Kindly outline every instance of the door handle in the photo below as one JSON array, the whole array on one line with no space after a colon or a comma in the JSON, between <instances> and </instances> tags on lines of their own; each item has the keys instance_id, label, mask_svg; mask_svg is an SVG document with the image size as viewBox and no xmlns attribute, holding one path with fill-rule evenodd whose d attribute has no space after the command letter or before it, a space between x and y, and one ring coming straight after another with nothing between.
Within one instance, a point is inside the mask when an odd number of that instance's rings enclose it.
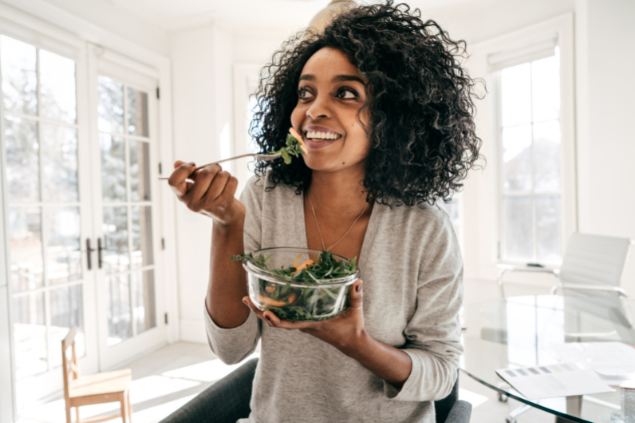
<instances>
[{"instance_id":1,"label":"door handle","mask_svg":"<svg viewBox=\"0 0 635 423\"><path fill-rule=\"evenodd\" d=\"M102 252L104 249L102 246L102 242L101 238L98 238L97 243L98 262L98 268L101 269L102 267Z\"/></svg>"},{"instance_id":2,"label":"door handle","mask_svg":"<svg viewBox=\"0 0 635 423\"><path fill-rule=\"evenodd\" d=\"M92 252L96 250L92 248L91 249L91 245L90 238L87 238L86 241L87 262L87 266L88 270L91 270L92 268Z\"/></svg>"}]
</instances>

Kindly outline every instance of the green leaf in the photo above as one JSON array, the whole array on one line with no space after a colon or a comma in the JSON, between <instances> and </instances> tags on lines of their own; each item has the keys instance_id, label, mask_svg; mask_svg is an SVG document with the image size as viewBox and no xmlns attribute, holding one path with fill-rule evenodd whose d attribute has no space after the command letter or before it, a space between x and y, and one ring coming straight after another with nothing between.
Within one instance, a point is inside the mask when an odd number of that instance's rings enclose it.
<instances>
[{"instance_id":1,"label":"green leaf","mask_svg":"<svg viewBox=\"0 0 635 423\"><path fill-rule=\"evenodd\" d=\"M291 163L292 160L286 148L284 148L280 150L280 152L284 161L287 165Z\"/></svg>"}]
</instances>

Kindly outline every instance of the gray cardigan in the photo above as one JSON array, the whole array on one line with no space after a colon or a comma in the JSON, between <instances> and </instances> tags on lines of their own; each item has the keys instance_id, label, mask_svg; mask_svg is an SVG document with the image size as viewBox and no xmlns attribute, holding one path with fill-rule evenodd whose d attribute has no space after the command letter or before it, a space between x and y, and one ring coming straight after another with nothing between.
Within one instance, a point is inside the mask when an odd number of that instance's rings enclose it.
<instances>
[{"instance_id":1,"label":"gray cardigan","mask_svg":"<svg viewBox=\"0 0 635 423\"><path fill-rule=\"evenodd\" d=\"M366 330L374 339L403 350L412 359L412 371L402 388L398 390L329 344L301 332L272 328L261 322L253 312L241 326L230 329L219 328L205 311L207 337L212 351L224 362L230 364L238 363L253 352L261 339L261 354L254 381L249 423L418 422L435 423L434 401L446 397L453 387L461 353L459 314L463 296L463 266L460 250L448 215L437 206L413 207L391 207L374 204L358 263L364 283L364 299L363 308ZM296 195L294 189L281 185L268 192L264 188L266 181L251 178L240 198L247 210L244 233L245 252L276 246L307 247L302 196Z\"/></svg>"}]
</instances>

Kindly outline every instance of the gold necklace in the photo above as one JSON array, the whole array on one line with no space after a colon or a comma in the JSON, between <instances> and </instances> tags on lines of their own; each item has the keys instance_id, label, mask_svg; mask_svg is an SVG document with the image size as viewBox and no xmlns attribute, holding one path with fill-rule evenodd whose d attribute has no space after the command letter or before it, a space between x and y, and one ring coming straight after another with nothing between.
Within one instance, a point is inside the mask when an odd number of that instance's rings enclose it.
<instances>
[{"instance_id":1,"label":"gold necklace","mask_svg":"<svg viewBox=\"0 0 635 423\"><path fill-rule=\"evenodd\" d=\"M321 231L310 194L308 195L312 211L316 224L322 245L324 251L329 251L342 241L348 234L351 230L355 224L361 217L366 209L367 203L365 203L360 213L357 217L353 222L346 232L337 242L327 249L325 245Z\"/></svg>"}]
</instances>

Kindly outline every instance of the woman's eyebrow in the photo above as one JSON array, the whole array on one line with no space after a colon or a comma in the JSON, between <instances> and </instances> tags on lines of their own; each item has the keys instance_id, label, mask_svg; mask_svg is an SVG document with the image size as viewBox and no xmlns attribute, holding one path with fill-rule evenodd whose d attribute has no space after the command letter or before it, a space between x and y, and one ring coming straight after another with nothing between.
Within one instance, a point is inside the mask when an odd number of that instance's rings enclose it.
<instances>
[{"instance_id":1,"label":"woman's eyebrow","mask_svg":"<svg viewBox=\"0 0 635 423\"><path fill-rule=\"evenodd\" d=\"M357 81L363 85L367 85L366 84L362 79L357 76L353 75L337 75L332 80L332 82ZM305 74L300 76L299 80L315 81L316 79L314 75L309 74Z\"/></svg>"}]
</instances>

